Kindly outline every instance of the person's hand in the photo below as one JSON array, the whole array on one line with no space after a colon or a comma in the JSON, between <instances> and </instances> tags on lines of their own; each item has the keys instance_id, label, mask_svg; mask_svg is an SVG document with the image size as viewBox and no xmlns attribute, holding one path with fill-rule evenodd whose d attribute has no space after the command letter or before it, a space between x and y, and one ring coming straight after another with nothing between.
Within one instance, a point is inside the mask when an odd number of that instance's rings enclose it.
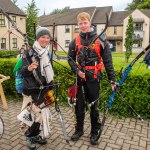
<instances>
[{"instance_id":1,"label":"person's hand","mask_svg":"<svg viewBox=\"0 0 150 150\"><path fill-rule=\"evenodd\" d=\"M37 68L39 64L36 62L34 62L28 66L28 70L31 71L32 71Z\"/></svg>"},{"instance_id":2,"label":"person's hand","mask_svg":"<svg viewBox=\"0 0 150 150\"><path fill-rule=\"evenodd\" d=\"M79 70L78 72L78 76L82 78L85 78L85 73L83 73L83 72Z\"/></svg>"},{"instance_id":3,"label":"person's hand","mask_svg":"<svg viewBox=\"0 0 150 150\"><path fill-rule=\"evenodd\" d=\"M111 81L111 85L112 91L115 91L116 87L116 83L113 81Z\"/></svg>"},{"instance_id":4,"label":"person's hand","mask_svg":"<svg viewBox=\"0 0 150 150\"><path fill-rule=\"evenodd\" d=\"M116 87L116 84L111 84L112 91L115 91Z\"/></svg>"}]
</instances>

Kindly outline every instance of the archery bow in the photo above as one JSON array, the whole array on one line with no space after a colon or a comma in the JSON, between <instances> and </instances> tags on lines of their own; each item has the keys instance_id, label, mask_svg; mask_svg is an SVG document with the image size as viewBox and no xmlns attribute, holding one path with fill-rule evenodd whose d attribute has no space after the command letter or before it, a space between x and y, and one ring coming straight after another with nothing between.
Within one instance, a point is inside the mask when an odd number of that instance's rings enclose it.
<instances>
[{"instance_id":1,"label":"archery bow","mask_svg":"<svg viewBox=\"0 0 150 150\"><path fill-rule=\"evenodd\" d=\"M109 97L108 102L106 108L106 112L105 110L104 114L101 124L101 128L100 128L97 140L99 139L103 130L106 118L107 118L108 111L111 107L114 100L115 96L117 92L117 87L118 87L122 86L124 82L128 76L130 72L132 69L132 67L139 58L147 52L150 48L150 43L141 53L140 52L136 58L135 56L135 59L128 65L124 71L122 76L119 82L119 83L116 84L117 83L113 83L117 85L116 86L116 89L113 91L112 92L111 96ZM127 103L126 103L137 116L142 122L143 120L139 114L137 114L137 112ZM126 102L122 96L121 98ZM120 92L119 95L121 96Z\"/></svg>"}]
</instances>

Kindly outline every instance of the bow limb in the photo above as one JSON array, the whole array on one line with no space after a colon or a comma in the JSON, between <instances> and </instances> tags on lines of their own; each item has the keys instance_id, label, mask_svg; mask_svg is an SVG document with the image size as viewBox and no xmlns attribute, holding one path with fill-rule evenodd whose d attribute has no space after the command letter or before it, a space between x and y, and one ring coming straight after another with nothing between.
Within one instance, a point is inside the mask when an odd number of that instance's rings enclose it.
<instances>
[{"instance_id":1,"label":"bow limb","mask_svg":"<svg viewBox=\"0 0 150 150\"><path fill-rule=\"evenodd\" d=\"M106 30L108 26L108 16L106 12L106 23L105 27L102 32L98 35L97 36L96 38L92 40L93 41L89 44L88 48L92 46L91 45L99 38L102 42L103 41L101 37L104 33Z\"/></svg>"},{"instance_id":2,"label":"bow limb","mask_svg":"<svg viewBox=\"0 0 150 150\"><path fill-rule=\"evenodd\" d=\"M0 9L0 12L7 18L10 23L11 21L12 26L24 37L24 35L19 29L17 26L16 21L15 23L7 13L2 10L4 9Z\"/></svg>"},{"instance_id":3,"label":"bow limb","mask_svg":"<svg viewBox=\"0 0 150 150\"><path fill-rule=\"evenodd\" d=\"M52 47L51 60L52 68L53 66L53 59L54 47L54 41L55 29L55 23L53 23L53 35L52 39L53 43L52 41Z\"/></svg>"},{"instance_id":4,"label":"bow limb","mask_svg":"<svg viewBox=\"0 0 150 150\"><path fill-rule=\"evenodd\" d=\"M68 68L54 60L53 58L54 54L53 56L54 52L54 45L55 43L59 44L55 41L54 37L55 33L55 22L53 25L53 36L51 37L52 39L52 47L51 60L52 68L53 66L53 62L57 63L58 64L67 70L70 75L71 73L68 69ZM55 55L56 55L56 54L55 53Z\"/></svg>"},{"instance_id":5,"label":"bow limb","mask_svg":"<svg viewBox=\"0 0 150 150\"><path fill-rule=\"evenodd\" d=\"M123 84L123 83L132 69L132 67L139 58L147 52L150 48L150 43L143 51L138 54L138 56L136 56L132 62L128 65L124 71L122 76L119 82L119 86L122 86Z\"/></svg>"},{"instance_id":6,"label":"bow limb","mask_svg":"<svg viewBox=\"0 0 150 150\"><path fill-rule=\"evenodd\" d=\"M3 9L0 8L0 12L7 18L10 23L11 21L11 23L15 30L23 36L25 45L26 45L26 48L29 48L27 47L28 45L28 38L29 38L34 41L35 40L29 37L28 36L27 34L22 32L18 27L15 21L13 21L9 15L7 14L9 13L4 12Z\"/></svg>"}]
</instances>

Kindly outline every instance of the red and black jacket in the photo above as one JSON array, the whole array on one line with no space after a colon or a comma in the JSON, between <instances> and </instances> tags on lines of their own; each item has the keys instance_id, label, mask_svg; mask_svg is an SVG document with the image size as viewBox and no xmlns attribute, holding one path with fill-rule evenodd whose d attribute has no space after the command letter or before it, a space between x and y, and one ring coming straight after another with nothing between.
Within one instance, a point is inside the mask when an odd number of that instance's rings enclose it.
<instances>
[{"instance_id":1,"label":"red and black jacket","mask_svg":"<svg viewBox=\"0 0 150 150\"><path fill-rule=\"evenodd\" d=\"M80 55L88 55L84 57L86 60L84 62L84 67L87 66L94 66L96 61L99 61L99 57L98 57L97 53L90 49L86 50L86 54L81 51L83 50L80 50L79 54L77 54L78 50L76 46L76 39L73 39L69 45L69 49L68 54L70 57L68 57L68 62L70 66L73 71L76 71L78 68L71 59L71 58L75 61L76 61L76 57L80 57ZM111 81L115 81L114 68L113 69L112 59L111 50L110 52L109 45L105 42L101 43L100 41L100 54L104 64L108 77L109 80ZM85 33L80 33L80 36L81 44L85 46L88 46L91 42L97 35L96 29L92 27L93 31ZM90 73L87 70L86 73L86 79L89 80L94 78L94 76ZM78 63L82 65L80 66L83 66L82 61L80 62L78 59ZM94 74L94 69L93 72Z\"/></svg>"}]
</instances>

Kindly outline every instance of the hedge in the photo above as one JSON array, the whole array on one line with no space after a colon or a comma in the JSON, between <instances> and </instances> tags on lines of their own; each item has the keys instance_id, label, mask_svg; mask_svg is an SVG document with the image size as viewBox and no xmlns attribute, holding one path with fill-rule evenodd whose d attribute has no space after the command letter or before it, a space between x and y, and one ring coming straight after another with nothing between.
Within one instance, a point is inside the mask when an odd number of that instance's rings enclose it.
<instances>
[{"instance_id":1,"label":"hedge","mask_svg":"<svg viewBox=\"0 0 150 150\"><path fill-rule=\"evenodd\" d=\"M7 57L8 58L16 58L20 51L18 50L0 50L0 58L6 57L5 58Z\"/></svg>"},{"instance_id":2,"label":"hedge","mask_svg":"<svg viewBox=\"0 0 150 150\"><path fill-rule=\"evenodd\" d=\"M127 103L129 103L142 117L146 118L150 118L150 71L143 68L142 69L137 75L137 72L138 71L133 68L133 69L130 74L123 86L117 90L123 96ZM63 64L66 68L63 67L58 64L54 63L55 79L56 82L57 80L60 84L59 85L59 89L58 96L60 100L63 104L67 104L68 95L67 94L67 90L70 85L74 82L74 77L73 73L69 73L71 72L69 66L65 63ZM11 77L10 79L2 83L6 94L9 95L16 95L15 84L15 80L14 76L12 72L13 68L14 67L17 60L17 59L11 58L7 59L0 59L0 74L3 74ZM116 94L115 100L110 111L114 114L122 116L136 116L121 98L120 94ZM111 94L111 92L109 92L109 93L99 100L99 107L101 111L104 111L106 102ZM110 88L110 84L106 79L102 79L100 87L101 87L101 95L105 92ZM118 72L120 68L115 67L116 73L118 73ZM117 74L117 82L118 80L119 82L119 78Z\"/></svg>"}]
</instances>

